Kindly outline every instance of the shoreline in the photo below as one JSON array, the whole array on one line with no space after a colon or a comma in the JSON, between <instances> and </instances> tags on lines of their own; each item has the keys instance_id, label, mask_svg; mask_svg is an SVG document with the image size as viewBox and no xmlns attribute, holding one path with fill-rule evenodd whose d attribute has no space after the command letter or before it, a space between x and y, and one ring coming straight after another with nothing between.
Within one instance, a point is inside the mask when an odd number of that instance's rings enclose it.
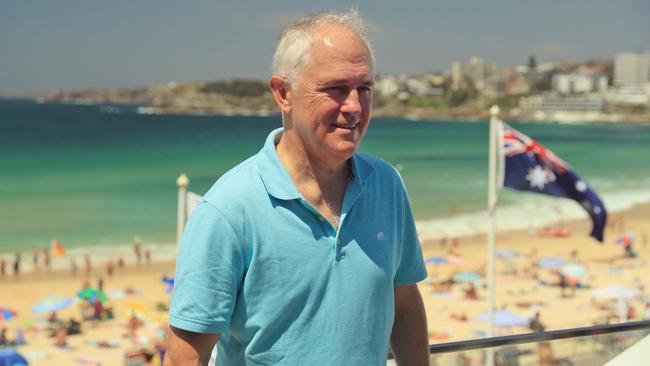
<instances>
[{"instance_id":1,"label":"shoreline","mask_svg":"<svg viewBox=\"0 0 650 366\"><path fill-rule=\"evenodd\" d=\"M121 106L135 108L137 114L150 115L177 115L200 116L249 117L253 116L262 117L280 117L279 113L269 109L237 111L226 113L219 113L212 110L184 108L174 108L153 106L149 103L120 102L85 99L45 99L37 97L14 97L0 96L0 100L9 101L28 101L38 104L49 103L76 106L80 105L112 108L104 113L121 113L115 109ZM504 111L501 116L503 120L520 123L571 124L590 124L594 123L617 124L650 124L650 114L642 114L600 113L595 118L593 114L571 114L564 118L554 114L549 114L549 117L540 118L533 115L520 115L509 113ZM490 116L487 108L468 111L463 109L440 110L421 108L416 108L400 110L384 110L378 107L373 113L374 118L398 118L411 121L426 122L444 121L473 122L485 122L489 120Z\"/></svg>"}]
</instances>

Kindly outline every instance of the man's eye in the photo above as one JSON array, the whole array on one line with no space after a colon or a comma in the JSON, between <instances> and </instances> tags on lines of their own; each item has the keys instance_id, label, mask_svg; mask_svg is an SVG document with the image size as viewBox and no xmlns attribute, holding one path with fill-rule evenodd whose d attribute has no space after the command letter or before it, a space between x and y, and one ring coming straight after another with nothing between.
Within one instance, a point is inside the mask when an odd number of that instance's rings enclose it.
<instances>
[{"instance_id":1,"label":"man's eye","mask_svg":"<svg viewBox=\"0 0 650 366\"><path fill-rule=\"evenodd\" d=\"M338 93L336 94L344 93L346 92L346 88L342 86L333 86L326 88L326 90L329 93Z\"/></svg>"},{"instance_id":2,"label":"man's eye","mask_svg":"<svg viewBox=\"0 0 650 366\"><path fill-rule=\"evenodd\" d=\"M362 86L358 88L358 92L367 94L372 92L372 88L369 86Z\"/></svg>"}]
</instances>

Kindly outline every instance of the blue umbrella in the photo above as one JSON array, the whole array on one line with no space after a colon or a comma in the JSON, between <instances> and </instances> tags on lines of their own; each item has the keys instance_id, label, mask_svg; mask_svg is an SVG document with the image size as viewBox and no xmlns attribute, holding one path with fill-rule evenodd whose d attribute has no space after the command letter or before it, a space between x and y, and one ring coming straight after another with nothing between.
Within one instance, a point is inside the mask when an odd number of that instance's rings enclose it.
<instances>
[{"instance_id":1,"label":"blue umbrella","mask_svg":"<svg viewBox=\"0 0 650 366\"><path fill-rule=\"evenodd\" d=\"M442 264L450 262L446 259L446 258L438 256L432 256L434 257L430 257L426 258L425 263L428 264Z\"/></svg>"},{"instance_id":2,"label":"blue umbrella","mask_svg":"<svg viewBox=\"0 0 650 366\"><path fill-rule=\"evenodd\" d=\"M581 278L585 276L587 273L587 269L583 266L578 264L572 263L568 263L570 264L566 264L561 267L560 272L565 275L572 276L577 278Z\"/></svg>"},{"instance_id":3,"label":"blue umbrella","mask_svg":"<svg viewBox=\"0 0 650 366\"><path fill-rule=\"evenodd\" d=\"M166 285L166 293L170 293L172 292L174 287L175 279L174 277L169 277L165 276L162 278L162 282Z\"/></svg>"},{"instance_id":4,"label":"blue umbrella","mask_svg":"<svg viewBox=\"0 0 650 366\"><path fill-rule=\"evenodd\" d=\"M530 320L526 318L511 312L507 310L500 310L494 313L494 325L501 328L517 326L521 327L528 326ZM483 321L487 321L488 318L487 314L482 314L476 318L476 320Z\"/></svg>"},{"instance_id":5,"label":"blue umbrella","mask_svg":"<svg viewBox=\"0 0 650 366\"><path fill-rule=\"evenodd\" d=\"M461 282L477 282L482 280L482 277L478 274L474 272L462 272L457 274L452 278L456 281Z\"/></svg>"},{"instance_id":6,"label":"blue umbrella","mask_svg":"<svg viewBox=\"0 0 650 366\"><path fill-rule=\"evenodd\" d=\"M537 266L541 267L542 268L558 268L562 266L567 262L563 259L559 257L549 256L550 257L545 257L541 259L537 262Z\"/></svg>"},{"instance_id":7,"label":"blue umbrella","mask_svg":"<svg viewBox=\"0 0 650 366\"><path fill-rule=\"evenodd\" d=\"M508 260L521 256L519 252L513 249L509 248L501 248L496 251L496 256L501 259Z\"/></svg>"},{"instance_id":8,"label":"blue umbrella","mask_svg":"<svg viewBox=\"0 0 650 366\"><path fill-rule=\"evenodd\" d=\"M0 365L5 366L27 366L28 364L27 360L13 348L5 348L0 350Z\"/></svg>"},{"instance_id":9,"label":"blue umbrella","mask_svg":"<svg viewBox=\"0 0 650 366\"><path fill-rule=\"evenodd\" d=\"M55 311L66 308L73 304L73 300L69 298L61 297L56 297L52 296L44 299L38 302L31 310L35 313L47 313Z\"/></svg>"}]
</instances>

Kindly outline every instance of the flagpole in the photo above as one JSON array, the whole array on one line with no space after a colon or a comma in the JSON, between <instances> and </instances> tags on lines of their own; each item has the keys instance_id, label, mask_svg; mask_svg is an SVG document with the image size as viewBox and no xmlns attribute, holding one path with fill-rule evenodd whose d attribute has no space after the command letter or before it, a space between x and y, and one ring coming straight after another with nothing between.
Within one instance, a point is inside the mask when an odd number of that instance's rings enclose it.
<instances>
[{"instance_id":1,"label":"flagpole","mask_svg":"<svg viewBox=\"0 0 650 366\"><path fill-rule=\"evenodd\" d=\"M187 218L187 189L190 182L188 178L185 174L182 174L177 178L176 183L178 187L178 196L177 219L177 245L180 243L184 228L185 223Z\"/></svg>"},{"instance_id":2,"label":"flagpole","mask_svg":"<svg viewBox=\"0 0 650 366\"><path fill-rule=\"evenodd\" d=\"M488 325L487 336L490 337L494 336L494 319L495 297L495 239L496 223L495 212L497 197L497 143L498 139L497 134L500 109L497 105L493 105L490 110L489 141L488 174L488 198L487 202L488 214L488 228L487 232L488 252L487 258L488 258L487 280L488 286L488 307L487 311L488 319ZM485 366L494 366L495 349L488 347L485 362Z\"/></svg>"}]
</instances>

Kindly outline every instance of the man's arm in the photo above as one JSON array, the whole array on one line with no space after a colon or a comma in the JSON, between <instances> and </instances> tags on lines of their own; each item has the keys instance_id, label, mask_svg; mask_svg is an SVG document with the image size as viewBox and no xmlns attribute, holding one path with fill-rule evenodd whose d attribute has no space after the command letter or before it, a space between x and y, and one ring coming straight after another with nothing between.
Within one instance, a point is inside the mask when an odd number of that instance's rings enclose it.
<instances>
[{"instance_id":1,"label":"man's arm","mask_svg":"<svg viewBox=\"0 0 650 366\"><path fill-rule=\"evenodd\" d=\"M395 287L394 295L395 299L395 318L391 336L391 347L397 364L401 365L416 366L420 365L425 366L429 366L429 348L426 316L424 307L420 293L416 284L398 287Z\"/></svg>"},{"instance_id":2,"label":"man's arm","mask_svg":"<svg viewBox=\"0 0 650 366\"><path fill-rule=\"evenodd\" d=\"M167 349L164 360L164 366L202 366L207 365L210 358L213 347L219 338L220 334L216 334L194 333L170 326L167 333L166 348Z\"/></svg>"}]
</instances>

